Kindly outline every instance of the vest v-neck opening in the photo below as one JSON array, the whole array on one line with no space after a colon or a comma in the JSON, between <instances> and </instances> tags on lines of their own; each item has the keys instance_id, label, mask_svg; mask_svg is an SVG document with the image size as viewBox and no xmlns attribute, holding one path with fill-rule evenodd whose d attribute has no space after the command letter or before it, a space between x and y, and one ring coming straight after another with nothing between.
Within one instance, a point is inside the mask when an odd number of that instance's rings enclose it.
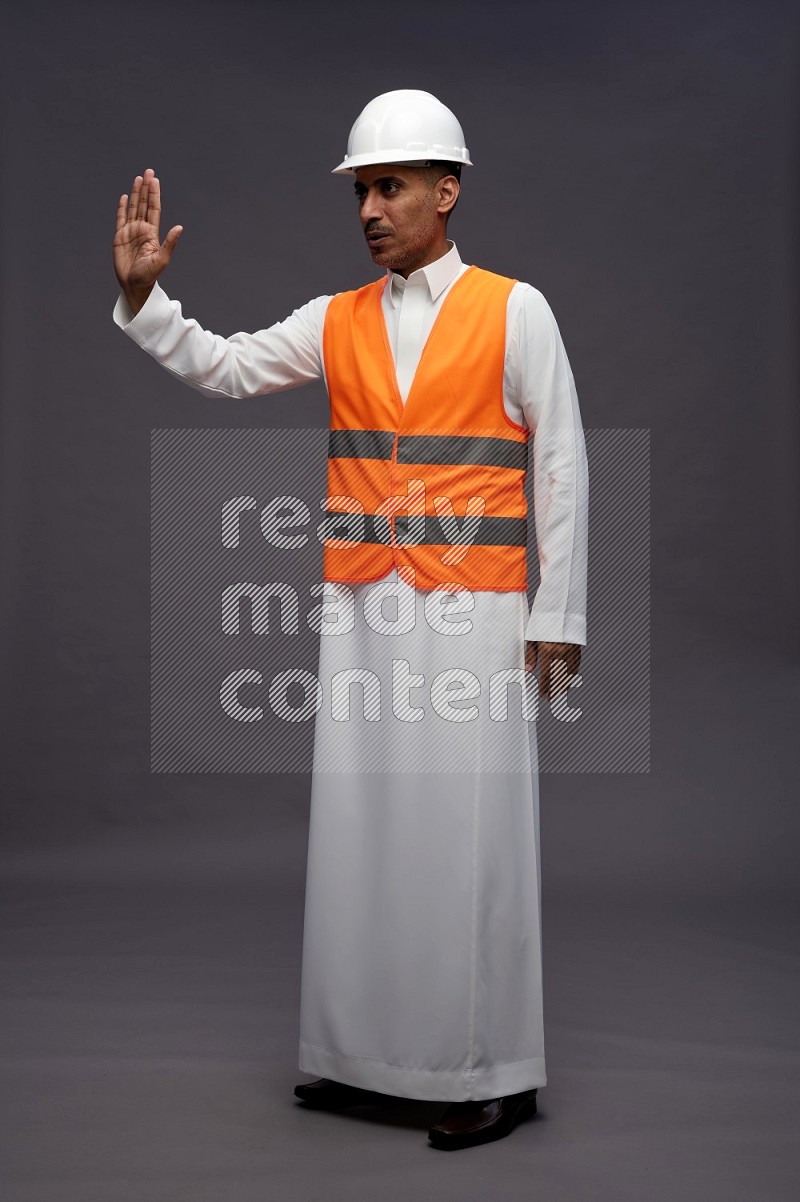
<instances>
[{"instance_id":1,"label":"vest v-neck opening","mask_svg":"<svg viewBox=\"0 0 800 1202\"><path fill-rule=\"evenodd\" d=\"M395 361L390 342L382 302L384 288L389 285L388 275L382 282L382 286L376 290L376 295L388 376L393 396L398 408L398 428L412 400L415 390L416 380L422 360L436 333L442 316L454 292L462 281L476 268L471 264L453 283L443 301L421 350L413 378L404 403L400 390Z\"/></svg>"}]
</instances>

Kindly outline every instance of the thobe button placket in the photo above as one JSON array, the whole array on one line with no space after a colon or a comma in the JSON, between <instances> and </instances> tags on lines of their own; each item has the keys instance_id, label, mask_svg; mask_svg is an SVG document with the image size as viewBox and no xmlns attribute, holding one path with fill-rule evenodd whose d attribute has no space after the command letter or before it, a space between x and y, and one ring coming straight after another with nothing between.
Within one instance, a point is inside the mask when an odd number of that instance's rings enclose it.
<instances>
[{"instance_id":1,"label":"thobe button placket","mask_svg":"<svg viewBox=\"0 0 800 1202\"><path fill-rule=\"evenodd\" d=\"M428 284L422 270L406 281L403 289L399 315L396 352L396 372L400 393L404 403L408 395L421 354L422 334L426 302L428 295Z\"/></svg>"}]
</instances>

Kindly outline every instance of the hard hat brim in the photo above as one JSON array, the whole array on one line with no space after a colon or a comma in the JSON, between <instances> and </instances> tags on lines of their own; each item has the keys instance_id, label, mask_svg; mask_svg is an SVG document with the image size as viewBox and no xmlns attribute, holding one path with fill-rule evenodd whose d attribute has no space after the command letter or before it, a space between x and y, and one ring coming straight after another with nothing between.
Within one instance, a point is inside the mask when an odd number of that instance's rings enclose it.
<instances>
[{"instance_id":1,"label":"hard hat brim","mask_svg":"<svg viewBox=\"0 0 800 1202\"><path fill-rule=\"evenodd\" d=\"M411 152L404 150L371 151L346 157L331 173L344 175L353 173L362 166L382 164L407 165L412 166L424 161L451 162L469 166L473 165L468 155L466 147L460 155L444 152L437 154L435 147L423 151Z\"/></svg>"}]
</instances>

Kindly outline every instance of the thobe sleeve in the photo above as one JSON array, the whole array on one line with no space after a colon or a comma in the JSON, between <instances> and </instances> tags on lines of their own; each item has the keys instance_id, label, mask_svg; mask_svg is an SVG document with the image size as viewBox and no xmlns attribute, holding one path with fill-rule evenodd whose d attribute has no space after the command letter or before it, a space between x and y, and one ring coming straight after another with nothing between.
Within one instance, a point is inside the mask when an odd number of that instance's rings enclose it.
<instances>
[{"instance_id":1,"label":"thobe sleeve","mask_svg":"<svg viewBox=\"0 0 800 1202\"><path fill-rule=\"evenodd\" d=\"M133 316L123 293L118 297L113 313L114 322L131 338L173 375L206 395L245 398L295 387L324 375L321 350L321 331L329 297L319 297L295 311L283 321L253 333L241 332L225 337L205 329L194 319L183 317L180 302L171 299L157 283L139 312Z\"/></svg>"},{"instance_id":2,"label":"thobe sleeve","mask_svg":"<svg viewBox=\"0 0 800 1202\"><path fill-rule=\"evenodd\" d=\"M541 581L535 596L526 630L526 640L586 644L586 606L588 539L588 472L584 436L574 378L556 320L543 294L529 285L519 284L515 287L516 310L510 332L506 381L533 436L533 478L534 508Z\"/></svg>"}]
</instances>

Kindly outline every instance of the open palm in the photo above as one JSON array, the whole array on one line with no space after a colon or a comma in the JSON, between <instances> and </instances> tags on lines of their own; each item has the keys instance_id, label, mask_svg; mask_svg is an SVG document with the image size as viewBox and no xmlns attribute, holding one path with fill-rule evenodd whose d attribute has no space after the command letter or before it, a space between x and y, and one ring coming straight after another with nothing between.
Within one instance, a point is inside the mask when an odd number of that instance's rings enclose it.
<instances>
[{"instance_id":1,"label":"open palm","mask_svg":"<svg viewBox=\"0 0 800 1202\"><path fill-rule=\"evenodd\" d=\"M119 283L126 294L142 296L148 292L169 262L183 227L175 226L170 229L163 243L160 242L159 230L161 215L160 184L152 169L148 167L143 176L135 176L130 196L123 194L119 199L113 248L114 266Z\"/></svg>"}]
</instances>

